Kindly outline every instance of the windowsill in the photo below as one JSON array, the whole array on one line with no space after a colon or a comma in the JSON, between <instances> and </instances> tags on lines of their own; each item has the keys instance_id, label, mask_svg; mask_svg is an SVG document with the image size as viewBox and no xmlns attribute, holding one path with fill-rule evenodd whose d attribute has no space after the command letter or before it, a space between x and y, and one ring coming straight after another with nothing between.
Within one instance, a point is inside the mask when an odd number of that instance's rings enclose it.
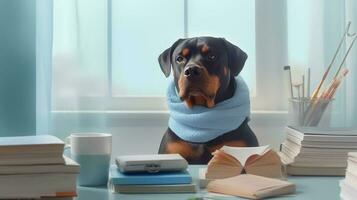
<instances>
[{"instance_id":1,"label":"windowsill","mask_svg":"<svg viewBox=\"0 0 357 200\"><path fill-rule=\"evenodd\" d=\"M101 114L105 113L118 114L167 114L170 112L167 110L121 110L123 111L117 110L53 110L52 113L55 114L59 113L78 114L92 113L94 114L96 113ZM260 110L254 110L250 112L253 114L287 114L287 111L278 111Z\"/></svg>"},{"instance_id":2,"label":"windowsill","mask_svg":"<svg viewBox=\"0 0 357 200\"><path fill-rule=\"evenodd\" d=\"M67 124L71 124L77 121L86 122L92 122L85 125L92 127L96 127L102 124L104 119L106 125L111 127L126 126L167 126L167 122L169 117L169 112L166 110L141 110L143 111L136 110L132 111L124 110L123 111L113 110L104 111L102 110L84 110L80 111L62 110L57 110L52 112L53 121L55 125ZM274 126L281 125L281 123L286 121L287 115L287 111L275 111L257 110L251 112L251 122L255 124L266 126Z\"/></svg>"}]
</instances>

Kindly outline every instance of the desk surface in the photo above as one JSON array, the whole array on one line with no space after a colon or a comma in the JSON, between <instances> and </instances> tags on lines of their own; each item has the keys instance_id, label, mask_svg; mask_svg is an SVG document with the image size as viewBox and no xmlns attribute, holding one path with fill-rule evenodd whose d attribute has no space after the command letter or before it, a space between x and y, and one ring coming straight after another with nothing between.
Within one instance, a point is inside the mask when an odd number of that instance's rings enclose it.
<instances>
[{"instance_id":1,"label":"desk surface","mask_svg":"<svg viewBox=\"0 0 357 200\"><path fill-rule=\"evenodd\" d=\"M340 191L339 186L339 180L343 180L343 177L305 177L293 176L288 178L289 181L296 184L296 193L291 195L282 196L276 199L286 199L293 200L297 199L302 200L324 199L325 200L335 200L340 199L339 195ZM196 194L114 194L107 190L107 188L103 186L104 187L78 187L77 191L78 195L77 200L124 200L128 199L137 200L137 199L144 200L183 200L195 197L206 197L208 194L203 190L198 191ZM203 166L192 165L190 168L190 172L194 178L197 183L198 172L198 168L203 167ZM220 200L227 199L239 199L241 198L214 197L214 199Z\"/></svg>"}]
</instances>

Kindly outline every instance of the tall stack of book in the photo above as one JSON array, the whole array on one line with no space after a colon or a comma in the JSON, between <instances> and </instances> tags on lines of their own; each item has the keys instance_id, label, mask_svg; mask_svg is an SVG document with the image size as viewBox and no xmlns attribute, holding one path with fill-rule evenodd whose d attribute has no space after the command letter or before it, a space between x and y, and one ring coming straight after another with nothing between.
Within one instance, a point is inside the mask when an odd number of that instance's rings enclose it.
<instances>
[{"instance_id":1,"label":"tall stack of book","mask_svg":"<svg viewBox=\"0 0 357 200\"><path fill-rule=\"evenodd\" d=\"M338 175L342 176L345 174L345 170L347 166L347 153L353 151L357 151L357 131L353 130L337 130L317 131L299 130L287 126L286 131L287 136L285 141L281 144L281 150L280 154L283 162L287 167L287 173L291 175Z\"/></svg>"},{"instance_id":2,"label":"tall stack of book","mask_svg":"<svg viewBox=\"0 0 357 200\"><path fill-rule=\"evenodd\" d=\"M59 139L54 136L46 135L36 135L38 136L4 137L0 137L0 199L7 199L34 198L32 199L49 198L72 199L76 194L76 178L79 171L79 165L70 159L63 156L64 143Z\"/></svg>"},{"instance_id":3,"label":"tall stack of book","mask_svg":"<svg viewBox=\"0 0 357 200\"><path fill-rule=\"evenodd\" d=\"M127 156L123 156L116 159L117 165L111 165L109 173L109 179L108 188L114 193L195 193L196 189L196 185L193 183L192 178L187 169L187 161L181 162L184 159L178 155L161 155L149 155ZM176 166L171 164L176 163ZM171 170L167 171L168 167ZM126 160L131 160L127 162Z\"/></svg>"},{"instance_id":4,"label":"tall stack of book","mask_svg":"<svg viewBox=\"0 0 357 200\"><path fill-rule=\"evenodd\" d=\"M356 198L357 196L357 152L351 152L349 153L348 154L348 161L347 168L346 172L345 179L340 181L340 183L341 191L340 196L342 200L351 200Z\"/></svg>"}]
</instances>

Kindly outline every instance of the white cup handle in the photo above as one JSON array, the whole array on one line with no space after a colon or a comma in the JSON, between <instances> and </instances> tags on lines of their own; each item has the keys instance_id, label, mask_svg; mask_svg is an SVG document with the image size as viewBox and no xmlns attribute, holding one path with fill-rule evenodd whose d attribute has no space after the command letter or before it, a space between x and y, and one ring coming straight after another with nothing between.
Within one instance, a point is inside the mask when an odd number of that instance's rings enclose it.
<instances>
[{"instance_id":1,"label":"white cup handle","mask_svg":"<svg viewBox=\"0 0 357 200\"><path fill-rule=\"evenodd\" d=\"M67 150L65 149L71 148L70 142L71 138L71 136L69 136L65 138L65 145L64 149Z\"/></svg>"},{"instance_id":2,"label":"white cup handle","mask_svg":"<svg viewBox=\"0 0 357 200\"><path fill-rule=\"evenodd\" d=\"M63 154L69 157L71 157L70 150L71 147L70 142L71 138L69 135L67 138L66 136L64 143L65 141L65 144Z\"/></svg>"}]
</instances>

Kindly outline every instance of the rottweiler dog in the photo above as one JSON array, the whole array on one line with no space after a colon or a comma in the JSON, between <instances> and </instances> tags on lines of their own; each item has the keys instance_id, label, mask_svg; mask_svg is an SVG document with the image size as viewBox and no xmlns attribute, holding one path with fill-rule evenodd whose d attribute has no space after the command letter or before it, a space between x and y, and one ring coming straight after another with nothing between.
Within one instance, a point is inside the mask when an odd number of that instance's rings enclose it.
<instances>
[{"instance_id":1,"label":"rottweiler dog","mask_svg":"<svg viewBox=\"0 0 357 200\"><path fill-rule=\"evenodd\" d=\"M205 37L194 37L196 38L178 39L171 47L167 49L159 56L158 60L162 71L167 78L170 74L172 69L176 88L181 99L187 104L188 108L198 105L204 106L211 108L223 101L230 98L234 95L236 81L234 77L240 73L244 65L248 55L238 47L229 42L223 38ZM179 153L191 164L207 164L212 157L212 152L220 148L224 145L238 147L247 147L258 146L258 142L255 135L248 125L248 119L247 119L236 129L226 133L208 142L202 143L195 143L183 140L176 135L169 127L163 137L159 149L159 153Z\"/></svg>"}]
</instances>

